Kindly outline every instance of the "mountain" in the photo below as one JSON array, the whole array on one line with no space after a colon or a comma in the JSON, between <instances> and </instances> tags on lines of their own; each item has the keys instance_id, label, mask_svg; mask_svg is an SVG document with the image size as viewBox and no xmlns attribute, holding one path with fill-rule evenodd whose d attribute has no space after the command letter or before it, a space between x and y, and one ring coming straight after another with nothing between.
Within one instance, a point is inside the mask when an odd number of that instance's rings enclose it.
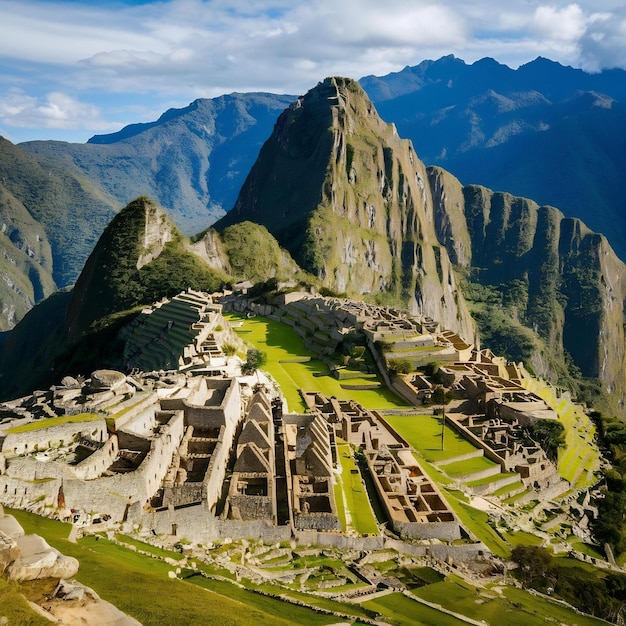
<instances>
[{"instance_id":1,"label":"mountain","mask_svg":"<svg viewBox=\"0 0 626 626\"><path fill-rule=\"evenodd\" d=\"M278 115L296 97L261 93L235 94L212 99L198 99L185 108L168 110L155 122L131 125L116 133L92 137L87 144L72 144L51 141L22 143L20 147L45 163L54 160L61 163L70 171L89 178L122 206L139 195L147 195L163 206L181 231L188 235L204 230L233 205L240 187Z\"/></svg>"},{"instance_id":2,"label":"mountain","mask_svg":"<svg viewBox=\"0 0 626 626\"><path fill-rule=\"evenodd\" d=\"M439 245L434 228L433 207L426 170L408 141L400 139L394 127L382 121L364 92L355 81L343 78L328 78L295 102L279 117L273 133L264 145L242 189L234 208L214 226L219 230L236 222L247 220L264 225L305 270L315 275L331 290L396 303L401 303L414 313L430 317L468 338L473 338L473 324L462 299L458 297L454 273L446 250Z\"/></svg>"},{"instance_id":3,"label":"mountain","mask_svg":"<svg viewBox=\"0 0 626 626\"><path fill-rule=\"evenodd\" d=\"M281 114L241 189L234 208L211 229L190 241L178 233L162 245L165 252L176 248L168 264L163 251L144 268L134 267L137 249L152 249L152 244L132 244L129 264L120 240L110 241L105 253L85 266L84 278L76 285L63 337L69 344L108 326L119 311L158 298L160 288L178 285L168 273L184 250L210 267L214 281L246 276L259 280L281 274L294 276L298 269L272 238L329 290L404 307L438 321L473 341L475 319L484 342L554 380L588 377L587 392L597 391L592 381L599 381L618 411L623 411L624 384L624 267L603 237L552 207L476 185L466 185L440 168L425 168L409 140L400 139L394 125L383 123L365 92L351 79L333 78L322 82ZM126 130L110 144L87 144L103 150L159 130L161 123ZM19 352L13 344L5 353L4 372ZM184 123L187 114L171 114L162 124ZM118 280L114 297L104 288L109 280ZM14 335L23 337L32 322L27 322ZM55 164L60 173L66 165L60 155ZM197 263L187 256L179 267ZM39 153L35 165L41 162L52 163ZM505 76L515 71L497 66ZM158 275L161 262L169 269Z\"/></svg>"},{"instance_id":4,"label":"mountain","mask_svg":"<svg viewBox=\"0 0 626 626\"><path fill-rule=\"evenodd\" d=\"M168 110L155 122L131 125L112 135L95 136L86 144L72 144L55 141L38 141L14 145L0 137L0 326L0 331L12 328L32 306L55 290L74 283L100 235L115 213L132 199L143 193L157 200L168 212L179 228L189 235L205 229L234 204L237 193L255 158L262 143L269 135L277 116L295 97L256 93L252 94L234 94L210 100L196 100L186 108Z\"/></svg>"},{"instance_id":5,"label":"mountain","mask_svg":"<svg viewBox=\"0 0 626 626\"><path fill-rule=\"evenodd\" d=\"M35 304L75 277L83 266L86 255L82 256L79 250L92 247L97 239L99 227L103 228L113 215L113 211L101 193L83 176L74 175L53 162L43 165L22 149L0 137L0 330L8 330Z\"/></svg>"},{"instance_id":6,"label":"mountain","mask_svg":"<svg viewBox=\"0 0 626 626\"><path fill-rule=\"evenodd\" d=\"M365 76L360 82L372 99L383 119L394 122L401 136L411 139L424 162L445 168L466 184L476 184L534 199L539 203L559 207L567 216L580 218L594 230L607 233L611 244L621 258L626 259L626 220L624 216L626 181L620 172L621 160L626 148L626 71L608 70L592 74L540 58L514 70L487 57L469 65L451 55L434 61L427 61L383 77Z\"/></svg>"},{"instance_id":7,"label":"mountain","mask_svg":"<svg viewBox=\"0 0 626 626\"><path fill-rule=\"evenodd\" d=\"M476 184L534 199L540 204L556 206L570 217L579 217L594 230L606 233L617 254L626 259L626 221L622 215L626 188L619 166L626 147L625 74L620 69L591 74L540 58L515 70L487 58L469 65L451 55L382 77L365 76L361 81L384 120L395 123L401 136L410 139L425 164L442 166L466 184ZM12 148L21 155L7 164L18 164L23 182L32 178L40 192L36 202L30 201L26 187L10 190L42 226L53 251L53 279L60 288L73 283L106 224L115 212L142 193L164 205L181 232L189 234L203 230L232 206L264 140L269 136L278 116L296 97L257 93L228 95L210 100L198 99L185 108L168 110L157 121L131 125L114 134L95 136L86 145L57 142L28 142ZM7 279L0 286L3 314L2 328L10 328L37 299L27 268L8 260ZM63 182L56 186L44 183L40 173L53 174ZM59 202L61 192L69 198Z\"/></svg>"},{"instance_id":8,"label":"mountain","mask_svg":"<svg viewBox=\"0 0 626 626\"><path fill-rule=\"evenodd\" d=\"M626 339L624 331L626 288L626 267L616 255L604 236L593 232L579 219L566 217L554 207L537 205L534 201L474 185L465 186L442 168L432 167L428 170L435 203L435 220L439 240L448 250L457 270L467 278L464 285L467 299L474 300L470 307L486 344L496 351L525 362L542 375L552 379L562 368L558 362L569 364L570 374L580 377L600 380L604 390L609 392L611 409L623 414L626 391ZM532 330L542 341L543 345L528 341L530 335L519 330L518 323ZM511 350L521 347L520 352L511 355ZM572 372L572 364L581 371Z\"/></svg>"},{"instance_id":9,"label":"mountain","mask_svg":"<svg viewBox=\"0 0 626 626\"><path fill-rule=\"evenodd\" d=\"M148 197L138 197L117 214L103 232L73 288L57 291L37 305L8 333L0 333L0 400L5 400L60 381L65 374L88 374L94 369L108 366L123 369L123 342L118 333L145 306L189 289L213 292L238 280L310 280L263 227L249 223L235 224L220 236L212 228L192 241L180 233L162 207Z\"/></svg>"},{"instance_id":10,"label":"mountain","mask_svg":"<svg viewBox=\"0 0 626 626\"><path fill-rule=\"evenodd\" d=\"M443 168L425 168L408 141L399 138L394 126L383 123L364 91L351 79L329 78L307 93L282 114L243 186L234 209L214 225L218 230L243 219L263 224L306 270L317 276L327 288L353 296L404 305L415 313L434 318L471 341L474 334L462 292L466 295L486 345L516 360L522 360L539 373L554 380L581 376L601 381L604 390L610 390L616 408L626 395L624 317L626 293L626 269L603 236L593 232L577 218L566 218L560 210L530 200L478 186L464 186Z\"/></svg>"}]
</instances>

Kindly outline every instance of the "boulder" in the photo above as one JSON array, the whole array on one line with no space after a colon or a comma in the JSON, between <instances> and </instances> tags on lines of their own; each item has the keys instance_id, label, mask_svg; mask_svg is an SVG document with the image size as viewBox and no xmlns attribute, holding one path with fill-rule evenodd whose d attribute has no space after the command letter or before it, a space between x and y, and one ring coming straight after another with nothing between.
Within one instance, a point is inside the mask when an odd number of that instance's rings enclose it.
<instances>
[{"instance_id":1,"label":"boulder","mask_svg":"<svg viewBox=\"0 0 626 626\"><path fill-rule=\"evenodd\" d=\"M24 531L22 527L12 515L4 515L0 517L0 531L9 537L13 539L17 539L19 537L24 535Z\"/></svg>"},{"instance_id":2,"label":"boulder","mask_svg":"<svg viewBox=\"0 0 626 626\"><path fill-rule=\"evenodd\" d=\"M126 376L121 372L113 370L106 370L104 369L95 371L91 374L91 378L89 386L93 391L114 390L123 385L126 381Z\"/></svg>"},{"instance_id":3,"label":"boulder","mask_svg":"<svg viewBox=\"0 0 626 626\"><path fill-rule=\"evenodd\" d=\"M77 379L71 376L65 376L61 381L61 385L67 388L75 388L80 387L80 384Z\"/></svg>"},{"instance_id":4,"label":"boulder","mask_svg":"<svg viewBox=\"0 0 626 626\"><path fill-rule=\"evenodd\" d=\"M0 531L0 576L7 569L9 565L19 557L19 549L15 540L4 533Z\"/></svg>"},{"instance_id":5,"label":"boulder","mask_svg":"<svg viewBox=\"0 0 626 626\"><path fill-rule=\"evenodd\" d=\"M60 580L54 593L52 601L48 603L47 610L53 616L62 624L105 624L109 626L141 626L139 622L126 614L110 603L100 598L92 589L75 581Z\"/></svg>"},{"instance_id":6,"label":"boulder","mask_svg":"<svg viewBox=\"0 0 626 626\"><path fill-rule=\"evenodd\" d=\"M57 550L51 547L43 538L36 535L23 535L15 539L20 551L19 557L8 567L7 573L10 579L19 581L32 580L43 578L71 578L78 572L79 566L77 559L63 555Z\"/></svg>"}]
</instances>

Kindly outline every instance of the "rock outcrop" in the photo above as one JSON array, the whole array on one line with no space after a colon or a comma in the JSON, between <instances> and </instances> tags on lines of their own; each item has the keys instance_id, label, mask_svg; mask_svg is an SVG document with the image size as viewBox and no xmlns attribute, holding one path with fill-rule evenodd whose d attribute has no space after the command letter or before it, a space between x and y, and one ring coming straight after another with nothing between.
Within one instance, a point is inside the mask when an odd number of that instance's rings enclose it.
<instances>
[{"instance_id":1,"label":"rock outcrop","mask_svg":"<svg viewBox=\"0 0 626 626\"><path fill-rule=\"evenodd\" d=\"M232 211L216 225L218 229L242 220L250 220L264 225L306 270L318 276L329 289L351 295L404 303L411 312L433 318L469 339L473 339L473 324L456 286L456 279L446 250L439 245L434 228L433 203L425 167L417 157L410 142L399 138L393 125L384 123L357 82L343 78L328 78L301 98L281 115L269 140L265 143Z\"/></svg>"},{"instance_id":2,"label":"rock outcrop","mask_svg":"<svg viewBox=\"0 0 626 626\"><path fill-rule=\"evenodd\" d=\"M77 559L63 555L57 550L52 547L41 537L37 535L23 535L17 538L16 543L19 550L19 556L8 566L7 573L10 579L20 581L35 580L41 578L71 578L78 572L79 566Z\"/></svg>"},{"instance_id":3,"label":"rock outcrop","mask_svg":"<svg viewBox=\"0 0 626 626\"><path fill-rule=\"evenodd\" d=\"M624 330L626 291L626 267L618 258L603 235L592 232L578 219L565 217L558 209L505 193L497 193L480 186L462 186L458 180L440 168L429 168L429 179L436 200L434 214L439 238L456 264L480 284L495 286L516 284L519 295L516 302L516 312L521 322L537 332L554 355L563 358L566 351L585 377L599 378L614 403L613 409L624 410L626 395L626 341Z\"/></svg>"}]
</instances>

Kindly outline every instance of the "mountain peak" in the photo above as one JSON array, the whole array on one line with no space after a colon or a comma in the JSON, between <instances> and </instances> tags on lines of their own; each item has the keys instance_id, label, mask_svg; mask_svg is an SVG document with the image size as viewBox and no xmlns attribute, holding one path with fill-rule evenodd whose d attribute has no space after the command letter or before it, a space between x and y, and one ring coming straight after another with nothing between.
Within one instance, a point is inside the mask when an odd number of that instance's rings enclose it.
<instances>
[{"instance_id":1,"label":"mountain peak","mask_svg":"<svg viewBox=\"0 0 626 626\"><path fill-rule=\"evenodd\" d=\"M234 208L215 225L219 230L228 225L246 220L264 225L306 270L314 274L331 290L352 295L371 294L404 304L415 313L438 319L446 326L471 339L474 328L461 299L454 299L454 278L447 252L439 247L434 229L433 204L425 168L415 153L410 142L399 137L394 125L385 123L360 85L352 79L334 76L325 79L298 100L279 117L272 135L264 145L242 189Z\"/></svg>"}]
</instances>

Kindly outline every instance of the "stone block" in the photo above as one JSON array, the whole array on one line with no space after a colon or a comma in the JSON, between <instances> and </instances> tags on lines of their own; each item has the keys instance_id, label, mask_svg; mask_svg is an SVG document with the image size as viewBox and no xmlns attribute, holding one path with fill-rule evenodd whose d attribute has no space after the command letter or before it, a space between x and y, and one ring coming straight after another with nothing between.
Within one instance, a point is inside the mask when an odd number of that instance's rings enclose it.
<instances>
[{"instance_id":1,"label":"stone block","mask_svg":"<svg viewBox=\"0 0 626 626\"><path fill-rule=\"evenodd\" d=\"M36 535L23 535L16 540L20 553L18 557L7 569L9 579L20 581L33 580L44 578L71 578L78 572L79 564L77 559L63 555L57 550L51 547L43 538Z\"/></svg>"},{"instance_id":2,"label":"stone block","mask_svg":"<svg viewBox=\"0 0 626 626\"><path fill-rule=\"evenodd\" d=\"M15 540L4 533L0 531L0 575L3 574L10 564L18 558L19 554L19 548Z\"/></svg>"}]
</instances>

